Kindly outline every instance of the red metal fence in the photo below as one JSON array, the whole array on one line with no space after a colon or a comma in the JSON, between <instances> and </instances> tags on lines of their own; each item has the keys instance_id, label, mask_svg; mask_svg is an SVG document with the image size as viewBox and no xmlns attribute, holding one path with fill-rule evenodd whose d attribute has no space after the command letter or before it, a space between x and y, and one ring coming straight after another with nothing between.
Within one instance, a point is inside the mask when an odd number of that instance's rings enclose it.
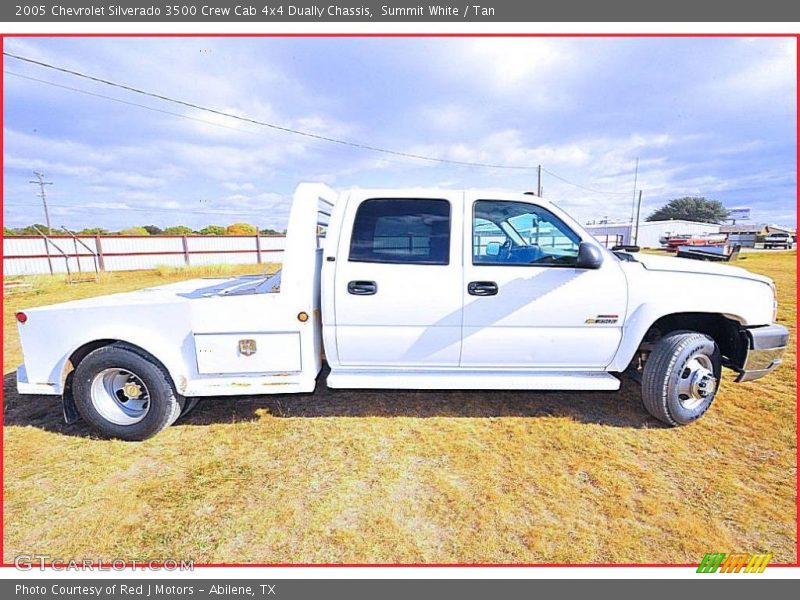
<instances>
[{"instance_id":1,"label":"red metal fence","mask_svg":"<svg viewBox=\"0 0 800 600\"><path fill-rule=\"evenodd\" d=\"M49 273L55 273L98 270L105 271L133 270L154 268L161 265L178 266L226 263L231 264L256 264L281 261L286 236L208 236L198 235L176 236L120 236L106 235L84 236L52 235L46 239L40 236L9 236L3 238L3 276Z\"/></svg>"}]
</instances>

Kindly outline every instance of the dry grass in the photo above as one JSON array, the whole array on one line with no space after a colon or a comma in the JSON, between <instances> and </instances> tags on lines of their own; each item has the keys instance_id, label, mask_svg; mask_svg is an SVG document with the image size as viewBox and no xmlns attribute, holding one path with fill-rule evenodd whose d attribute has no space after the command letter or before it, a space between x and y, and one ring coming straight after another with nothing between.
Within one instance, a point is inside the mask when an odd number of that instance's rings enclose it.
<instances>
[{"instance_id":1,"label":"dry grass","mask_svg":"<svg viewBox=\"0 0 800 600\"><path fill-rule=\"evenodd\" d=\"M697 424L676 430L662 427L642 410L637 386L627 381L619 393L407 392L332 391L321 384L312 395L205 400L190 418L140 445L92 438L84 424L61 425L58 400L16 396L12 370L20 360L13 320L14 308L139 287L181 275L110 274L98 285L44 286L38 294L21 294L5 300L4 560L9 563L16 554L36 552L67 558L182 558L205 562L491 562L696 562L708 551L770 551L777 563L796 561L796 355L791 350L783 367L766 379L737 387L726 381L713 409ZM780 321L791 329L794 346L796 323L796 253L749 254L740 264L775 278L781 296Z\"/></svg>"}]
</instances>

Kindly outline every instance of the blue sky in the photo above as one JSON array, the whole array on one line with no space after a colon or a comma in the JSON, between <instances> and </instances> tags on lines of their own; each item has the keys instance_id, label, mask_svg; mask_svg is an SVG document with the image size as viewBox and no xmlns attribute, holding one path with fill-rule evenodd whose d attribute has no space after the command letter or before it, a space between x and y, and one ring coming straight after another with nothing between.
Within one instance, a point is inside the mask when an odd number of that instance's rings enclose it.
<instances>
[{"instance_id":1,"label":"blue sky","mask_svg":"<svg viewBox=\"0 0 800 600\"><path fill-rule=\"evenodd\" d=\"M198 38L86 39L6 38L4 50L228 112L329 136L452 160L543 167L582 188L545 173L543 193L582 220L630 218L635 158L640 157L639 186L643 191L643 216L675 196L699 195L722 201L728 207L751 207L754 221L796 225L796 46L793 39L769 38L658 39L596 38L348 38ZM244 221L264 227L284 228L294 187L300 181L323 181L335 187L413 186L484 187L517 190L535 190L536 172L446 165L384 155L304 138L140 96L4 57L4 70L151 108L144 108L59 88L6 73L4 84L4 216L7 227L44 221L30 172L41 169L54 184L48 190L53 225L71 227L187 224L193 227Z\"/></svg>"}]
</instances>

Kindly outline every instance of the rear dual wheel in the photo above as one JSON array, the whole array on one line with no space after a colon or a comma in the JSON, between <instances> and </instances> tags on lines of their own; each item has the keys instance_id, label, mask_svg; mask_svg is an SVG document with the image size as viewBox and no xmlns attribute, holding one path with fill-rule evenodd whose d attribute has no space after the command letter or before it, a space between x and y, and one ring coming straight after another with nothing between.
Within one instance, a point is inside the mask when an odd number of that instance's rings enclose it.
<instances>
[{"instance_id":1,"label":"rear dual wheel","mask_svg":"<svg viewBox=\"0 0 800 600\"><path fill-rule=\"evenodd\" d=\"M72 378L72 389L76 409L82 418L97 431L106 436L131 441L140 441L153 436L173 423L196 406L198 398L186 398L176 393L165 369L144 355L126 346L113 344L92 351L78 365Z\"/></svg>"}]
</instances>

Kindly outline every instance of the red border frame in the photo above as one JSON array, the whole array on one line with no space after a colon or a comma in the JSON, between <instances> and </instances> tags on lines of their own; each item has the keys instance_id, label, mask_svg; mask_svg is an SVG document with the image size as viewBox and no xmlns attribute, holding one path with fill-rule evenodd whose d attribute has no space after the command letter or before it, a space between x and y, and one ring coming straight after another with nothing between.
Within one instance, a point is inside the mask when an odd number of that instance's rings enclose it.
<instances>
[{"instance_id":1,"label":"red border frame","mask_svg":"<svg viewBox=\"0 0 800 600\"><path fill-rule=\"evenodd\" d=\"M618 33L240 33L236 34L214 33L155 33L151 34L129 33L102 34L96 33L26 33L10 34L0 33L0 48L4 47L5 38L47 37L80 38L100 37L109 38L166 37L171 38L194 37L208 37L317 38L455 38L500 37L523 38L531 37L558 38L725 38L751 37L772 38L794 38L800 55L800 34L794 33L685 33L648 33L640 34ZM195 563L196 568L323 567L554 567L666 567L695 568L699 563L243 563ZM770 567L800 567L800 477L796 477L796 554L794 563L770 564ZM800 454L800 403L797 396L800 378L796 369L796 461ZM4 544L5 522L3 508L4 486L0 486L0 551ZM796 133L800 142L800 124L797 113L800 103L800 67L796 73L797 97L795 120ZM3 449L4 425L0 430L0 473L4 478ZM0 97L3 93L4 75L0 71ZM800 187L796 191L796 206L800 205ZM3 411L3 393L0 389L0 411ZM14 568L13 564L2 562L0 567ZM800 173L800 150L797 154L797 168ZM795 349L800 351L800 339L795 339ZM0 128L3 128L3 111L0 111ZM2 178L0 180L0 195L4 191ZM0 168L3 166L3 155L0 151ZM800 301L800 290L796 289L796 298ZM800 267L800 255L795 266ZM0 144L1 151L3 147L4 138ZM0 225L4 215L0 214ZM5 300L0 300L1 308Z\"/></svg>"}]
</instances>

